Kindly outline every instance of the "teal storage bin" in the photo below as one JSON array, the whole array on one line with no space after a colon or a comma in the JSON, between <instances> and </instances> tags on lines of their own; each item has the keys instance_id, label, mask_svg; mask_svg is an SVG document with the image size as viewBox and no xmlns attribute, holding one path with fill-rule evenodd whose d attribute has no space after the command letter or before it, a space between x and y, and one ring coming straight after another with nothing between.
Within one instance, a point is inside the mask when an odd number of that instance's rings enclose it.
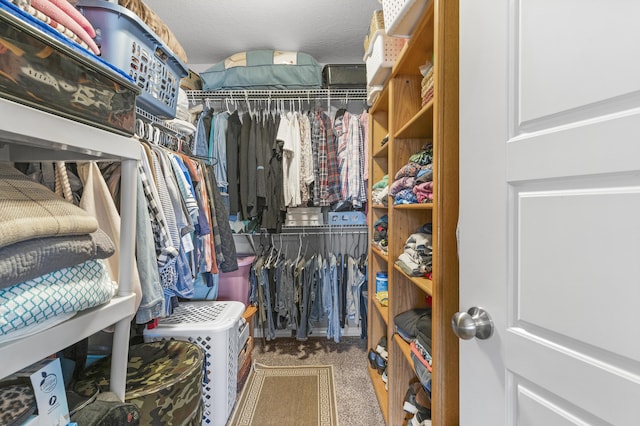
<instances>
[{"instance_id":1,"label":"teal storage bin","mask_svg":"<svg viewBox=\"0 0 640 426\"><path fill-rule=\"evenodd\" d=\"M300 52L291 52L268 50L255 50L235 54L200 73L204 91L251 89L259 90L312 89L322 87L322 68L314 58L307 54Z\"/></svg>"}]
</instances>

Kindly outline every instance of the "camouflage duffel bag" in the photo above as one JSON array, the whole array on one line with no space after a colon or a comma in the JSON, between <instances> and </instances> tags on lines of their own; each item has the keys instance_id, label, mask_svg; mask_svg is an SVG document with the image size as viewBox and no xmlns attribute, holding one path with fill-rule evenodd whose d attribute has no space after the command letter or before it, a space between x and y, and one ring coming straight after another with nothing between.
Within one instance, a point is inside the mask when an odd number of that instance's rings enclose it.
<instances>
[{"instance_id":1,"label":"camouflage duffel bag","mask_svg":"<svg viewBox=\"0 0 640 426\"><path fill-rule=\"evenodd\" d=\"M140 425L174 425L195 426L201 424L203 407L202 396L202 386L204 351L197 345L186 341L164 340L130 346L125 395L125 402L134 404L140 412ZM73 390L80 395L88 397L99 391L109 391L110 363L112 357L107 357L96 362L83 371L78 379L73 385Z\"/></svg>"}]
</instances>

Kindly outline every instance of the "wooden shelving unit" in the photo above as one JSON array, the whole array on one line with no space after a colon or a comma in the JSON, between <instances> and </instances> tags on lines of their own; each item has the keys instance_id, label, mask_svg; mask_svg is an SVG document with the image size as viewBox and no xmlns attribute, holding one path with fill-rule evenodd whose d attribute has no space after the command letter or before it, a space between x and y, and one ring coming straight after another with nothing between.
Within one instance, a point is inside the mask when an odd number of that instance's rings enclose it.
<instances>
[{"instance_id":1,"label":"wooden shelving unit","mask_svg":"<svg viewBox=\"0 0 640 426\"><path fill-rule=\"evenodd\" d=\"M389 355L388 372L388 391L376 370L369 370L386 423L393 426L406 424L406 414L402 408L405 395L410 383L417 380L411 359L409 344L395 334L394 317L410 309L427 306L427 298L431 296L433 337L432 408L432 425L437 426L457 425L459 420L458 383L458 340L450 328L451 317L458 309L458 265L456 239L456 229L458 214L458 3L444 0L432 0L427 4L411 37L401 52L382 91L370 109L370 188L388 173L390 184L397 170L430 139L433 143L434 199L431 204L401 205L395 206L390 198L388 206L374 205L369 208L370 235L376 220L388 215L388 254L384 255L372 245L369 258L369 347L375 348L382 337L387 338ZM406 239L422 225L431 221L433 230L433 279L407 276L394 262L402 252ZM434 99L423 106L421 100L421 76L419 67L432 58L434 65ZM389 307L381 307L375 296L375 276L380 271L388 272ZM389 142L381 146L381 142L386 136Z\"/></svg>"}]
</instances>

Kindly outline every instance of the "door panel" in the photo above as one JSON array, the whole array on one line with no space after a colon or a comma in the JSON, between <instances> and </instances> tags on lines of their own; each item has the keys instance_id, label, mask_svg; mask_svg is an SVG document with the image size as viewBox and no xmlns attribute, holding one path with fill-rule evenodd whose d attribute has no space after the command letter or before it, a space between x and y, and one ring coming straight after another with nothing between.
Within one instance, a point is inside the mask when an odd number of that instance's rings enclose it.
<instances>
[{"instance_id":1,"label":"door panel","mask_svg":"<svg viewBox=\"0 0 640 426\"><path fill-rule=\"evenodd\" d=\"M513 10L514 44L518 67L520 109L518 114L521 123L576 109L585 109L597 103L636 92L640 89L640 63L625 52L637 52L637 39L630 34L628 29L637 26L637 18L640 14L640 3L632 1L617 2L626 9L611 6L610 2L591 0L519 0Z\"/></svg>"},{"instance_id":2,"label":"door panel","mask_svg":"<svg viewBox=\"0 0 640 426\"><path fill-rule=\"evenodd\" d=\"M544 389L546 399L575 413L584 412L583 418L591 418L594 423L586 424L635 425L638 418L638 386L637 376L621 367L629 367L629 363L610 364L606 357L592 358L589 351L583 352L578 345L570 348L524 329L512 328L506 334L506 345L510 351L506 367L508 374L518 377L521 382L528 382L540 389ZM512 416L517 414L521 408L515 404L507 407ZM555 425L541 420L536 425Z\"/></svg>"},{"instance_id":3,"label":"door panel","mask_svg":"<svg viewBox=\"0 0 640 426\"><path fill-rule=\"evenodd\" d=\"M498 0L487 2L460 0L460 209L459 232L460 279L460 311L479 305L492 315L496 333L487 340L460 341L460 420L462 425L640 425L640 328L636 327L640 294L640 82L640 55L635 54L640 36L640 2L624 0L606 2L591 0Z\"/></svg>"},{"instance_id":4,"label":"door panel","mask_svg":"<svg viewBox=\"0 0 640 426\"><path fill-rule=\"evenodd\" d=\"M509 161L505 166L509 181L534 180L575 176L584 177L593 175L616 174L637 170L640 153L640 143L637 143L640 132L640 117L637 105L635 109L591 119L589 121L554 127L545 127L541 130L509 139L502 148L509 156ZM525 134L524 128L517 128L513 130ZM608 176L596 176L594 180L606 178ZM640 98L636 104L640 106ZM556 149L561 145L563 149Z\"/></svg>"},{"instance_id":5,"label":"door panel","mask_svg":"<svg viewBox=\"0 0 640 426\"><path fill-rule=\"evenodd\" d=\"M640 299L640 287L637 283L640 272L640 224L636 217L640 209L640 186L620 187L518 191L515 198L516 226L514 233L515 252L513 285L514 312L511 324L532 325L554 335L555 343L564 346L564 340L573 340L630 358L640 359L640 339L629 339L627 332L616 333L611 331L624 329L630 313L635 310ZM625 299L620 299L619 294L626 294Z\"/></svg>"},{"instance_id":6,"label":"door panel","mask_svg":"<svg viewBox=\"0 0 640 426\"><path fill-rule=\"evenodd\" d=\"M605 425L602 421L595 418L577 407L567 403L554 395L549 395L548 393L532 384L524 382L517 382L514 388L517 400L518 411L511 424L517 424L521 426L538 426L543 425L566 426L583 425L587 424L596 425Z\"/></svg>"}]
</instances>

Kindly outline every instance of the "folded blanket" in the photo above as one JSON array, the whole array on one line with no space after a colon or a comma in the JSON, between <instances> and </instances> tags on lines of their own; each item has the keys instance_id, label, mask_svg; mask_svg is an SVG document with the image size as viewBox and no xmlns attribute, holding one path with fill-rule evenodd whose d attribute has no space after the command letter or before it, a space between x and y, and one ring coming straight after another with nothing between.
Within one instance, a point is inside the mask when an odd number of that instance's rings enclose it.
<instances>
[{"instance_id":1,"label":"folded blanket","mask_svg":"<svg viewBox=\"0 0 640 426\"><path fill-rule=\"evenodd\" d=\"M61 314L77 312L106 303L114 296L115 288L103 260L91 260L81 264L59 270L0 290L0 337L4 337L33 324L40 323Z\"/></svg>"},{"instance_id":2,"label":"folded blanket","mask_svg":"<svg viewBox=\"0 0 640 426\"><path fill-rule=\"evenodd\" d=\"M421 169L416 176L415 181L416 185L417 184L428 182L433 180L433 171L430 167L426 169Z\"/></svg>"},{"instance_id":3,"label":"folded blanket","mask_svg":"<svg viewBox=\"0 0 640 426\"><path fill-rule=\"evenodd\" d=\"M99 230L91 234L72 236L62 236L38 238L16 243L0 249L0 289L64 268L79 264L92 259L104 259L111 256L114 252L114 245L110 238L103 231Z\"/></svg>"},{"instance_id":4,"label":"folded blanket","mask_svg":"<svg viewBox=\"0 0 640 426\"><path fill-rule=\"evenodd\" d=\"M67 0L48 0L54 4L75 21L84 29L91 38L95 38L96 34L95 30L92 25L84 15L77 9Z\"/></svg>"},{"instance_id":5,"label":"folded blanket","mask_svg":"<svg viewBox=\"0 0 640 426\"><path fill-rule=\"evenodd\" d=\"M431 265L419 263L409 255L404 252L399 255L397 260L395 262L396 265L401 268L403 272L409 276L417 276L415 277L424 276L426 273L431 271Z\"/></svg>"},{"instance_id":6,"label":"folded blanket","mask_svg":"<svg viewBox=\"0 0 640 426\"><path fill-rule=\"evenodd\" d=\"M413 177L406 176L397 179L390 185L389 190L389 196L395 197L401 190L409 188L410 190L415 184L415 178Z\"/></svg>"},{"instance_id":7,"label":"folded blanket","mask_svg":"<svg viewBox=\"0 0 640 426\"><path fill-rule=\"evenodd\" d=\"M44 186L31 180L25 175L6 163L0 163L0 247L5 247L18 242L36 238L67 235L78 235L92 233L98 229L97 219L80 208L61 198Z\"/></svg>"},{"instance_id":8,"label":"folded blanket","mask_svg":"<svg viewBox=\"0 0 640 426\"><path fill-rule=\"evenodd\" d=\"M413 187L412 190L416 197L419 203L425 203L432 202L434 197L433 194L433 181L423 183L419 184Z\"/></svg>"},{"instance_id":9,"label":"folded blanket","mask_svg":"<svg viewBox=\"0 0 640 426\"><path fill-rule=\"evenodd\" d=\"M388 185L388 175L384 175L382 179L374 184L373 184L372 188L375 189L379 189L383 188Z\"/></svg>"},{"instance_id":10,"label":"folded blanket","mask_svg":"<svg viewBox=\"0 0 640 426\"><path fill-rule=\"evenodd\" d=\"M29 5L26 11L32 16L48 25L56 30L66 37L73 41L85 49L89 51L89 46L76 34L64 26L57 22L52 19L48 16Z\"/></svg>"},{"instance_id":11,"label":"folded blanket","mask_svg":"<svg viewBox=\"0 0 640 426\"><path fill-rule=\"evenodd\" d=\"M81 38L89 47L94 54L99 55L100 51L94 40L84 28L68 14L62 9L51 1L49 0L31 0L31 4L35 9L40 11L55 21L66 27Z\"/></svg>"},{"instance_id":12,"label":"folded blanket","mask_svg":"<svg viewBox=\"0 0 640 426\"><path fill-rule=\"evenodd\" d=\"M145 4L143 0L118 0L118 4L128 9L137 15L146 25L150 27L155 34L171 49L173 53L185 63L188 62L186 53L183 47L179 42L172 31L152 9Z\"/></svg>"},{"instance_id":13,"label":"folded blanket","mask_svg":"<svg viewBox=\"0 0 640 426\"><path fill-rule=\"evenodd\" d=\"M407 188L401 190L395 195L394 200L394 205L405 204L415 204L419 202L416 196L412 191L412 189Z\"/></svg>"}]
</instances>

